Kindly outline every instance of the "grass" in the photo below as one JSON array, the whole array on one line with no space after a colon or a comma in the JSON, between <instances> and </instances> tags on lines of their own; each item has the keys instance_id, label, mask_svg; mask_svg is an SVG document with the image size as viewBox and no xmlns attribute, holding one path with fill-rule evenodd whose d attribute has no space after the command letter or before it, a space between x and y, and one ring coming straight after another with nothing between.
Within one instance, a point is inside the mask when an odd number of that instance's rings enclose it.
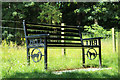
<instances>
[{"instance_id":1,"label":"grass","mask_svg":"<svg viewBox=\"0 0 120 80\"><path fill-rule=\"evenodd\" d=\"M42 57L42 59L40 62L36 63L33 62L31 58L31 64L32 65L28 66L27 65L26 47L24 46L15 46L12 42L9 46L4 43L6 42L3 42L3 46L1 46L0 50L2 51L0 55L1 56L1 70L0 77L3 78L116 78L118 75L118 52L114 53L112 53L112 40L110 39L108 40L102 40L102 60L103 68L107 68L112 67L112 69L110 70L92 71L87 71L89 72L83 71L79 72L79 71L72 72L68 72L58 75L52 73L53 71L58 70L70 69L77 68L82 68L82 53L81 49L66 49L66 56L63 56L60 48L54 48L56 49L49 48L48 51L48 71L44 70L44 57ZM95 67L99 67L99 59L97 55L97 58L94 60L89 60L86 55L85 57L86 61L86 66ZM41 48L42 53L45 51ZM87 51L87 50L88 49L84 50Z\"/></svg>"}]
</instances>

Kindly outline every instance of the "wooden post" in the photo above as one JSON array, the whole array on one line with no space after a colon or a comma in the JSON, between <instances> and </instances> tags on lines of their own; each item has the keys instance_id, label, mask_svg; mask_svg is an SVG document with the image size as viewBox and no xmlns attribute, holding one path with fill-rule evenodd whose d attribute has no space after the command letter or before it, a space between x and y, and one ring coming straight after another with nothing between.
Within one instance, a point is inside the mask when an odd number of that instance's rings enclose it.
<instances>
[{"instance_id":1,"label":"wooden post","mask_svg":"<svg viewBox=\"0 0 120 80\"><path fill-rule=\"evenodd\" d=\"M113 53L117 52L116 51L116 44L115 31L113 27L112 30L112 36L113 48Z\"/></svg>"},{"instance_id":2,"label":"wooden post","mask_svg":"<svg viewBox=\"0 0 120 80\"><path fill-rule=\"evenodd\" d=\"M118 66L120 66L120 32L118 32ZM120 77L119 73L120 75L120 67L118 67L118 74L119 76L117 77Z\"/></svg>"},{"instance_id":3,"label":"wooden post","mask_svg":"<svg viewBox=\"0 0 120 80\"><path fill-rule=\"evenodd\" d=\"M0 21L0 44L2 44L2 21ZM0 2L0 20L2 20L2 2Z\"/></svg>"},{"instance_id":4,"label":"wooden post","mask_svg":"<svg viewBox=\"0 0 120 80\"><path fill-rule=\"evenodd\" d=\"M64 48L62 48L62 55L66 55L66 49ZM61 23L61 26L64 26L64 23ZM64 43L64 40L62 40L60 41ZM64 28L61 28L61 30L64 30ZM64 32L61 32L61 34L64 34ZM64 36L61 36L61 38L64 38Z\"/></svg>"}]
</instances>

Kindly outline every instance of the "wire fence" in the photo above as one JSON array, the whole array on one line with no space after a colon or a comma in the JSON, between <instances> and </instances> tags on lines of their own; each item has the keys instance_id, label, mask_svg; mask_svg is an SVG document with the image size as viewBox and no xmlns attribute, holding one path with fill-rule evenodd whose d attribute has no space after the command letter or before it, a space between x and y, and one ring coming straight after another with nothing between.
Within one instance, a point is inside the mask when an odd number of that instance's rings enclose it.
<instances>
[{"instance_id":1,"label":"wire fence","mask_svg":"<svg viewBox=\"0 0 120 80\"><path fill-rule=\"evenodd\" d=\"M1 23L2 21L2 27L0 27L0 30L3 30L1 31L2 33L2 40L6 40L8 42L12 41L17 43L19 45L24 45L25 41L24 31L23 27L22 22L18 21L6 20L0 20ZM92 35L97 36L102 36L100 34L96 34L96 35L91 33L83 32L82 36L83 34L83 38L92 37L94 36Z\"/></svg>"},{"instance_id":2,"label":"wire fence","mask_svg":"<svg viewBox=\"0 0 120 80\"><path fill-rule=\"evenodd\" d=\"M15 42L19 45L23 44L24 40L24 32L23 28L22 23L18 21L6 20L1 20L2 24L2 28L1 26L0 28L2 31L2 40L6 40L7 43L11 42L9 41Z\"/></svg>"}]
</instances>

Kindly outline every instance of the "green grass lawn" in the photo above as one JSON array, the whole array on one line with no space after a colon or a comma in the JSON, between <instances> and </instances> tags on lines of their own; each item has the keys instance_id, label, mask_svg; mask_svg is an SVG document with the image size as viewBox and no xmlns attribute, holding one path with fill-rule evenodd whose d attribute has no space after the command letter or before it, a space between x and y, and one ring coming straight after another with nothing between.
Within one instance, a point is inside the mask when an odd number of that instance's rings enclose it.
<instances>
[{"instance_id":1,"label":"green grass lawn","mask_svg":"<svg viewBox=\"0 0 120 80\"><path fill-rule=\"evenodd\" d=\"M77 48L78 49L66 49L66 56L63 56L62 54L62 50L59 48L54 48L56 49L49 48L48 51L48 71L44 70L44 57L42 57L42 59L40 62L36 63L33 62L31 58L31 64L32 65L28 66L27 65L26 47L22 46L19 46L17 47L12 44L9 46L5 44L4 46L1 46L0 51L2 51L0 55L1 57L1 61L0 66L1 64L1 69L0 77L3 78L116 78L118 75L118 52L114 53L112 53L112 40L102 40L102 60L103 68L107 68L111 67L112 69L107 70L93 71L87 71L89 72L83 71L67 72L59 75L51 73L56 70L72 69L77 68L82 68L82 50ZM99 59L97 55L97 58L94 60L89 60L86 55L85 57L86 61L86 66L95 67L99 67ZM41 48L42 53L45 51ZM86 50L87 52L87 49Z\"/></svg>"}]
</instances>

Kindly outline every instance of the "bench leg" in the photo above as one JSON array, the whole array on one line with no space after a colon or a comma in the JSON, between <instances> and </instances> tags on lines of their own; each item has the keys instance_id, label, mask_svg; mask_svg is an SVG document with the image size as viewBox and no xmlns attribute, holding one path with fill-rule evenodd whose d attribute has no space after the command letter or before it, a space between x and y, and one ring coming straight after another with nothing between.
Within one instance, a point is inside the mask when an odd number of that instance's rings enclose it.
<instances>
[{"instance_id":1,"label":"bench leg","mask_svg":"<svg viewBox=\"0 0 120 80\"><path fill-rule=\"evenodd\" d=\"M47 71L47 47L45 48L44 49L45 56L44 56L45 68Z\"/></svg>"},{"instance_id":2,"label":"bench leg","mask_svg":"<svg viewBox=\"0 0 120 80\"><path fill-rule=\"evenodd\" d=\"M83 67L85 67L85 57L84 48L82 48L82 55L83 63Z\"/></svg>"},{"instance_id":3,"label":"bench leg","mask_svg":"<svg viewBox=\"0 0 120 80\"><path fill-rule=\"evenodd\" d=\"M102 65L101 54L101 47L99 47L99 66L101 69Z\"/></svg>"},{"instance_id":4,"label":"bench leg","mask_svg":"<svg viewBox=\"0 0 120 80\"><path fill-rule=\"evenodd\" d=\"M30 55L29 57L30 53L28 47L27 49L27 62L29 66L30 64Z\"/></svg>"},{"instance_id":5,"label":"bench leg","mask_svg":"<svg viewBox=\"0 0 120 80\"><path fill-rule=\"evenodd\" d=\"M45 68L47 71L47 39L45 37L44 49L44 62Z\"/></svg>"},{"instance_id":6,"label":"bench leg","mask_svg":"<svg viewBox=\"0 0 120 80\"><path fill-rule=\"evenodd\" d=\"M100 44L99 51L99 66L101 69L102 65L101 54L101 39L99 39L99 46Z\"/></svg>"}]
</instances>

